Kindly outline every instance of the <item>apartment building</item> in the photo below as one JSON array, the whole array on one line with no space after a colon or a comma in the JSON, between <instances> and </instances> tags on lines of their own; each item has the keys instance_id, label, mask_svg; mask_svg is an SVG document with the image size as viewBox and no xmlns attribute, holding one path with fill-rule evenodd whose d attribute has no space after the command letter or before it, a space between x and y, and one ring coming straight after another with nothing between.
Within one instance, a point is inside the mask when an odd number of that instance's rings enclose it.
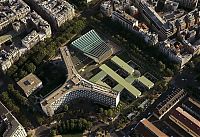
<instances>
[{"instance_id":1,"label":"apartment building","mask_svg":"<svg viewBox=\"0 0 200 137\"><path fill-rule=\"evenodd\" d=\"M30 7L25 3L21 0L10 0L8 1L2 1L0 7L1 7L0 10L0 32L4 32L4 30L5 30L10 26L13 21L18 20L25 17L30 11Z\"/></svg>"},{"instance_id":2,"label":"apartment building","mask_svg":"<svg viewBox=\"0 0 200 137\"><path fill-rule=\"evenodd\" d=\"M29 4L31 8L32 8L41 16L47 21L49 22L52 28L56 30L59 27L64 23L69 20L73 19L75 16L75 11L74 6L68 3L67 1L63 0L43 0L45 1L39 0L34 0L30 1L28 0L24 0L25 2Z\"/></svg>"},{"instance_id":3,"label":"apartment building","mask_svg":"<svg viewBox=\"0 0 200 137\"><path fill-rule=\"evenodd\" d=\"M29 50L39 42L40 40L39 34L34 30L32 32L27 35L27 36L22 39L22 45L28 49L26 50Z\"/></svg>"},{"instance_id":4,"label":"apartment building","mask_svg":"<svg viewBox=\"0 0 200 137\"><path fill-rule=\"evenodd\" d=\"M38 33L41 41L42 41L46 38L52 37L51 36L52 34L50 24L46 21L39 15L34 11L32 12L30 12L32 13L28 15L26 19L27 19L27 23L28 21L30 25L31 23L31 27L32 25L33 27Z\"/></svg>"},{"instance_id":5,"label":"apartment building","mask_svg":"<svg viewBox=\"0 0 200 137\"><path fill-rule=\"evenodd\" d=\"M133 27L138 26L138 20L137 20L133 17L126 13L122 11L114 11L112 14L112 20L119 22L121 25L129 30L133 30Z\"/></svg>"},{"instance_id":6,"label":"apartment building","mask_svg":"<svg viewBox=\"0 0 200 137\"><path fill-rule=\"evenodd\" d=\"M100 11L106 16L110 17L113 11L113 9L112 2L110 1L105 1L101 3L100 7Z\"/></svg>"},{"instance_id":7,"label":"apartment building","mask_svg":"<svg viewBox=\"0 0 200 137\"><path fill-rule=\"evenodd\" d=\"M5 137L26 137L27 135L27 134L24 128L12 114L0 101L0 129L1 133L0 131L0 136Z\"/></svg>"},{"instance_id":8,"label":"apartment building","mask_svg":"<svg viewBox=\"0 0 200 137\"><path fill-rule=\"evenodd\" d=\"M160 119L175 105L184 97L186 96L186 94L183 89L182 89L176 88L178 89L173 89L170 94L167 95L164 100L159 103L156 107L153 113L155 117L156 116L159 120Z\"/></svg>"},{"instance_id":9,"label":"apartment building","mask_svg":"<svg viewBox=\"0 0 200 137\"><path fill-rule=\"evenodd\" d=\"M144 1L136 1L136 3L141 14L149 25L151 25L152 29L153 29L159 34L160 38L164 40L165 39L171 36L175 33L175 28L174 28L172 23L168 22L167 22L161 18L155 10L149 5Z\"/></svg>"},{"instance_id":10,"label":"apartment building","mask_svg":"<svg viewBox=\"0 0 200 137\"><path fill-rule=\"evenodd\" d=\"M175 62L180 64L181 68L183 68L186 63L193 57L193 54L191 48L192 50L192 45L189 43L185 43L188 45L184 45L180 42L176 41L176 39L171 39L173 40L169 40L163 41L158 43L160 51L166 55L169 59Z\"/></svg>"},{"instance_id":11,"label":"apartment building","mask_svg":"<svg viewBox=\"0 0 200 137\"><path fill-rule=\"evenodd\" d=\"M14 46L16 45L12 44L7 46L5 47L7 48L0 50L0 69L4 72L11 67L13 63L17 60L18 60L22 53L20 52L22 51L18 50L20 49Z\"/></svg>"}]
</instances>

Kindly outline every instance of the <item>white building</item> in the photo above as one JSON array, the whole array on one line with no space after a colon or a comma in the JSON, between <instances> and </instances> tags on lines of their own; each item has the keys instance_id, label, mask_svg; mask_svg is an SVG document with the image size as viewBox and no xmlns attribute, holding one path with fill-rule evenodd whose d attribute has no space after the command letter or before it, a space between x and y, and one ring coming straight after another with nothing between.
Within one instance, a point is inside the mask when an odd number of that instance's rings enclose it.
<instances>
[{"instance_id":1,"label":"white building","mask_svg":"<svg viewBox=\"0 0 200 137\"><path fill-rule=\"evenodd\" d=\"M39 34L34 30L32 32L22 39L22 45L24 46L29 50L39 42L40 40Z\"/></svg>"},{"instance_id":2,"label":"white building","mask_svg":"<svg viewBox=\"0 0 200 137\"><path fill-rule=\"evenodd\" d=\"M3 136L1 137L26 137L27 135L27 134L24 128L18 121L5 106L0 102L0 129L4 129L6 130L1 130L3 134Z\"/></svg>"},{"instance_id":3,"label":"white building","mask_svg":"<svg viewBox=\"0 0 200 137\"><path fill-rule=\"evenodd\" d=\"M69 20L73 19L75 16L75 11L74 6L67 2L68 1L62 0L36 0L28 1L30 0L25 0L35 11L51 24L51 27L55 28L53 29L58 29L62 24Z\"/></svg>"},{"instance_id":4,"label":"white building","mask_svg":"<svg viewBox=\"0 0 200 137\"><path fill-rule=\"evenodd\" d=\"M106 16L110 17L112 13L113 9L113 7L111 3L111 1L105 1L101 3L100 7L100 11Z\"/></svg>"},{"instance_id":5,"label":"white building","mask_svg":"<svg viewBox=\"0 0 200 137\"><path fill-rule=\"evenodd\" d=\"M72 90L62 89L58 90L48 96L40 103L44 112L45 112L47 116L51 116L54 115L55 111L59 109L58 108L71 101L78 98L86 98L98 103L108 106L112 107L116 107L117 106L119 102L119 98L120 94L105 92L107 91L103 91L96 89L91 90L90 88L82 87L83 88L71 89Z\"/></svg>"},{"instance_id":6,"label":"white building","mask_svg":"<svg viewBox=\"0 0 200 137\"><path fill-rule=\"evenodd\" d=\"M29 96L35 91L42 88L43 87L42 82L37 76L31 73L30 74L26 76L17 82L18 86L22 89L27 97Z\"/></svg>"},{"instance_id":7,"label":"white building","mask_svg":"<svg viewBox=\"0 0 200 137\"><path fill-rule=\"evenodd\" d=\"M54 115L55 111L56 111L65 104L70 102L78 98L84 98L89 99L97 103L98 103L111 107L115 107L118 105L120 98L120 92L115 92L113 91L109 88L99 85L93 83L81 77L76 70L74 66L70 56L71 56L66 46L61 48L61 54L65 64L68 72L66 81L62 86L45 97L40 103L42 108L44 112L47 116L51 116Z\"/></svg>"},{"instance_id":8,"label":"white building","mask_svg":"<svg viewBox=\"0 0 200 137\"><path fill-rule=\"evenodd\" d=\"M2 31L8 27L13 21L18 20L25 17L30 11L30 7L25 3L21 0L10 0L8 1L2 1L2 4L4 4L4 6L1 6L0 11L1 15L0 16L0 31Z\"/></svg>"},{"instance_id":9,"label":"white building","mask_svg":"<svg viewBox=\"0 0 200 137\"><path fill-rule=\"evenodd\" d=\"M35 28L39 35L41 41L42 41L46 38L52 37L51 36L52 34L50 24L46 21L39 15L34 11L32 12L27 17L27 22L28 20L30 24Z\"/></svg>"},{"instance_id":10,"label":"white building","mask_svg":"<svg viewBox=\"0 0 200 137\"><path fill-rule=\"evenodd\" d=\"M8 50L1 50L0 53L0 69L4 72L11 67L12 64L17 60L18 60L21 55L22 54L18 48L13 45L9 45L11 46L6 48L8 48Z\"/></svg>"}]
</instances>

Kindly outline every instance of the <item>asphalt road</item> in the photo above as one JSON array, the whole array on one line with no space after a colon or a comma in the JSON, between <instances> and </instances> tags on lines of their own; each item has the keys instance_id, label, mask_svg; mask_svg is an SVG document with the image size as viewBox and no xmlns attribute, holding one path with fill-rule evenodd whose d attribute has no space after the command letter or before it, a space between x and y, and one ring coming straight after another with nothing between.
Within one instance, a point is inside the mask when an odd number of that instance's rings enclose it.
<instances>
[{"instance_id":1,"label":"asphalt road","mask_svg":"<svg viewBox=\"0 0 200 137\"><path fill-rule=\"evenodd\" d=\"M42 126L38 127L36 130L35 128L35 133L34 137L49 137L50 135L50 128L49 128L45 126Z\"/></svg>"},{"instance_id":2,"label":"asphalt road","mask_svg":"<svg viewBox=\"0 0 200 137\"><path fill-rule=\"evenodd\" d=\"M200 83L196 80L197 74L195 72L188 68L185 68L184 70L177 75L172 79L171 84L175 86L180 88L195 87L200 87Z\"/></svg>"}]
</instances>

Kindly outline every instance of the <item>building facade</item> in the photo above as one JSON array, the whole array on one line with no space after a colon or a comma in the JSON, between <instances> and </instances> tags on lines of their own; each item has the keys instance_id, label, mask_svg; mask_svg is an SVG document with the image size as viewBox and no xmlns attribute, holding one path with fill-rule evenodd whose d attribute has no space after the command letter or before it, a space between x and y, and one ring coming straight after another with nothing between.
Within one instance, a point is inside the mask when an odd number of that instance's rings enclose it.
<instances>
[{"instance_id":1,"label":"building facade","mask_svg":"<svg viewBox=\"0 0 200 137\"><path fill-rule=\"evenodd\" d=\"M117 95L111 93L107 93L100 90L92 90L84 88L75 90L74 91L70 91L66 92L67 91L62 91L61 90L62 94L59 94L59 98L57 95L55 98L50 98L50 96L44 99L41 103L42 108L44 112L45 112L47 116L51 116L54 115L55 111L59 109L59 107L63 106L63 105L68 103L74 100L74 99L81 98L86 98L91 100L97 103L101 103L100 104L112 107L116 107L119 102L119 94L115 94Z\"/></svg>"},{"instance_id":2,"label":"building facade","mask_svg":"<svg viewBox=\"0 0 200 137\"><path fill-rule=\"evenodd\" d=\"M112 14L112 20L119 22L121 25L129 30L133 30L133 27L138 26L138 20L137 20L133 17L124 12L114 11Z\"/></svg>"},{"instance_id":3,"label":"building facade","mask_svg":"<svg viewBox=\"0 0 200 137\"><path fill-rule=\"evenodd\" d=\"M28 49L26 50L29 50L39 42L40 40L39 34L34 30L32 32L22 39L22 45Z\"/></svg>"},{"instance_id":4,"label":"building facade","mask_svg":"<svg viewBox=\"0 0 200 137\"><path fill-rule=\"evenodd\" d=\"M0 128L2 132L1 132L0 132L0 136L5 137L26 137L27 135L27 134L24 128L18 121L5 106L0 102ZM1 133L2 133L4 134L2 134Z\"/></svg>"},{"instance_id":5,"label":"building facade","mask_svg":"<svg viewBox=\"0 0 200 137\"><path fill-rule=\"evenodd\" d=\"M28 0L24 0L25 2L29 4L29 6L35 10L41 16L47 21L49 22L52 28L56 30L64 23L69 20L73 19L75 16L75 11L74 6L70 4L66 1L62 0L43 0L45 1L39 0L34 0L30 1Z\"/></svg>"},{"instance_id":6,"label":"building facade","mask_svg":"<svg viewBox=\"0 0 200 137\"><path fill-rule=\"evenodd\" d=\"M10 46L7 46L7 50L1 50L0 53L0 69L4 72L11 67L13 63L17 60L18 60L22 53L21 52L19 49L20 48L15 47L12 43Z\"/></svg>"},{"instance_id":7,"label":"building facade","mask_svg":"<svg viewBox=\"0 0 200 137\"><path fill-rule=\"evenodd\" d=\"M172 93L170 94L162 101L157 105L154 112L153 111L154 116L155 116L159 119L160 119L175 105L184 97L186 96L186 94L183 89L176 88L178 89L174 89L170 92Z\"/></svg>"},{"instance_id":8,"label":"building facade","mask_svg":"<svg viewBox=\"0 0 200 137\"><path fill-rule=\"evenodd\" d=\"M11 24L13 21L18 20L25 17L31 10L29 6L24 2L21 0L18 0L14 1L6 1L1 3L5 6L1 6L1 10L0 11L1 11L0 26L0 32L4 32L4 30L8 28Z\"/></svg>"}]
</instances>

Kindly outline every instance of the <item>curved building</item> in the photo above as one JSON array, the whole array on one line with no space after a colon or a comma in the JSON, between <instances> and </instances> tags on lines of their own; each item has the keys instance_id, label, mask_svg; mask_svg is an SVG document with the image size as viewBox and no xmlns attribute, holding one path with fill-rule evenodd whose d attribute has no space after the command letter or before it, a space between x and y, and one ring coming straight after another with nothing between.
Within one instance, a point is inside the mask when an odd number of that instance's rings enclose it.
<instances>
[{"instance_id":1,"label":"curved building","mask_svg":"<svg viewBox=\"0 0 200 137\"><path fill-rule=\"evenodd\" d=\"M55 111L65 104L77 98L87 98L93 101L101 104L104 105L112 107L116 107L118 105L120 93L112 91L111 89L88 81L81 77L76 70L71 59L71 56L67 48L67 47L60 48L63 60L65 63L68 73L66 82L59 88L55 91L45 97L40 103L43 110L46 114L47 116L51 116L54 115Z\"/></svg>"}]
</instances>

